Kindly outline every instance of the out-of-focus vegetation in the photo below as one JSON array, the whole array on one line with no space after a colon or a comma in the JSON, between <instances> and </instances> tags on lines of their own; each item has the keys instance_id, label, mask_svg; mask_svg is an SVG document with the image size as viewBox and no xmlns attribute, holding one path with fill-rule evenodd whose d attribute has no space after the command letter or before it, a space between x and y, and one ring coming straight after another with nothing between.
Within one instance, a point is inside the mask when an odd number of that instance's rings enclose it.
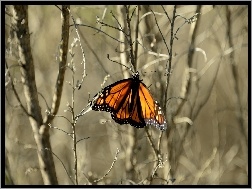
<instances>
[{"instance_id":1,"label":"out-of-focus vegetation","mask_svg":"<svg viewBox=\"0 0 252 189\"><path fill-rule=\"evenodd\" d=\"M127 125L118 125L111 118L110 113L89 111L78 119L75 126L76 140L81 140L76 144L77 171L74 171L74 162L73 139L66 133L72 133L72 126L65 118L72 120L72 114L68 110L74 99L74 115L79 114L82 109L86 107L93 96L100 91L106 76L110 75L103 86L106 86L126 77L129 72L113 61L122 62L123 54L129 64L129 43L123 53L119 41L124 34L118 30L127 19L124 6L71 6L69 48L75 56L68 55L67 66L75 65L73 73L70 68L66 69L62 95L58 112L50 126L50 138L58 184L75 184L74 175L77 173L78 184L169 184L173 185L190 184L208 184L212 185L231 184L248 184L248 6L205 6L130 6L129 10L133 45L140 77L149 88L156 100L164 107L169 128L163 134L160 141L160 131L152 126L147 128L156 150L160 144L159 159L155 155L145 129L137 129ZM29 118L19 104L21 102L26 109L26 103L19 65L18 49L13 36L12 20L13 6L7 6L5 17L5 59L6 63L5 100L5 184L44 184L38 161L37 147ZM28 6L31 53L34 61L35 78L42 115L44 117L52 101L58 73L59 53L59 46L61 39L61 11L55 6ZM73 91L71 84L74 76L75 84L82 82L81 89ZM172 49L171 69L168 74L169 53ZM169 99L165 103L166 84L169 80L167 95ZM19 103L12 87L12 82L20 99ZM85 71L87 75L83 78L84 68L82 60L85 60ZM173 31L173 43L171 47L171 31ZM172 26L174 8L176 17ZM79 26L74 27L72 17ZM127 23L120 29L126 31ZM74 39L80 39L81 45Z\"/></svg>"}]
</instances>

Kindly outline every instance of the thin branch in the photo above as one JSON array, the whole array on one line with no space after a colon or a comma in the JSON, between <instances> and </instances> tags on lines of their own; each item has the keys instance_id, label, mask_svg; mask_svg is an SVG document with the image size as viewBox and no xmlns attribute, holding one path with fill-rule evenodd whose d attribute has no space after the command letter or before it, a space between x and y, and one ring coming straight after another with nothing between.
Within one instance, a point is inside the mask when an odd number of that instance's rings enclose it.
<instances>
[{"instance_id":1,"label":"thin branch","mask_svg":"<svg viewBox=\"0 0 252 189\"><path fill-rule=\"evenodd\" d=\"M186 83L182 84L182 89L183 93L182 98L187 99L191 92L192 84L192 73L188 70L191 69L193 66L193 60L195 44L195 41L199 27L201 17L199 15L199 17L196 23L192 27L192 31L190 34L191 38L190 39L190 45L188 50L187 67L185 70L185 76L188 78L185 78L185 82ZM177 158L179 154L181 154L183 147L183 145L186 139L189 132L193 127L189 127L189 123L191 122L186 122L185 130L183 135L178 145L178 149L176 151L175 158ZM182 100L174 114L174 115L178 115L179 113L182 109L184 105L187 101L186 100ZM200 13L201 9L201 5L199 5L198 7L197 5L196 13ZM191 119L191 115L188 115L189 119ZM190 114L192 114L192 110L190 110ZM192 122L194 121L193 119Z\"/></svg>"},{"instance_id":2,"label":"thin branch","mask_svg":"<svg viewBox=\"0 0 252 189\"><path fill-rule=\"evenodd\" d=\"M110 12L112 16L116 21L120 28L119 27L119 31L120 31L125 34L126 37L127 35L127 34L123 29L125 28L123 27L122 26L117 18L113 13L112 11ZM116 28L115 27L115 29L116 29Z\"/></svg>"},{"instance_id":3,"label":"thin branch","mask_svg":"<svg viewBox=\"0 0 252 189\"><path fill-rule=\"evenodd\" d=\"M167 48L169 56L168 62L169 66L167 66L167 75L165 91L165 104L164 113L166 116L167 99L169 84L170 80L171 66L172 60L173 44L174 37L173 35L174 25L176 17L176 6L175 4L173 11L173 15L171 24L171 28L170 43L170 51L167 46Z\"/></svg>"},{"instance_id":4,"label":"thin branch","mask_svg":"<svg viewBox=\"0 0 252 189\"><path fill-rule=\"evenodd\" d=\"M163 5L160 6L163 8L163 9L165 13L165 14L167 17L171 25L172 22L168 14Z\"/></svg>"},{"instance_id":5,"label":"thin branch","mask_svg":"<svg viewBox=\"0 0 252 189\"><path fill-rule=\"evenodd\" d=\"M69 122L71 125L72 122L66 117L62 115L54 115L50 112L47 110L46 109L46 113L51 116L56 117L63 118Z\"/></svg>"},{"instance_id":6,"label":"thin branch","mask_svg":"<svg viewBox=\"0 0 252 189\"><path fill-rule=\"evenodd\" d=\"M69 10L70 6L62 6L62 30L60 46L60 56L59 61L60 59L58 71L59 70L54 92L53 99L50 112L52 113L50 114L56 115L58 111L61 99L61 98L63 87L65 73L67 60L68 47L69 37ZM53 120L53 116L49 115L45 115L43 122L45 126L46 125Z\"/></svg>"},{"instance_id":7,"label":"thin branch","mask_svg":"<svg viewBox=\"0 0 252 189\"><path fill-rule=\"evenodd\" d=\"M128 33L128 29L126 26L126 21L125 19L126 15L126 11L124 6L122 5L118 5L117 7L118 19L119 24L120 22L120 27L124 28L125 32L126 33L120 32L119 33L119 39L125 43L123 43L119 44L120 52L119 51L120 60L121 64L125 66L126 67L129 63L129 57L128 53L129 45L129 37L131 37ZM121 67L123 73L124 78L128 78L129 77L129 73L128 70L127 70L122 67L122 69ZM133 70L135 70L132 63L130 64Z\"/></svg>"},{"instance_id":8,"label":"thin branch","mask_svg":"<svg viewBox=\"0 0 252 189\"><path fill-rule=\"evenodd\" d=\"M10 79L11 86L16 98L17 99L19 104L17 105L20 106L28 117L31 116L23 105L16 90L12 81L12 78L9 71L8 71L8 75ZM8 65L5 59L5 62L7 70L8 70L9 70Z\"/></svg>"},{"instance_id":9,"label":"thin branch","mask_svg":"<svg viewBox=\"0 0 252 189\"><path fill-rule=\"evenodd\" d=\"M73 181L71 176L68 172L62 160L51 150L47 148L44 149L47 150L51 152L61 163L64 169L72 183L74 184L74 181Z\"/></svg>"},{"instance_id":10,"label":"thin branch","mask_svg":"<svg viewBox=\"0 0 252 189\"><path fill-rule=\"evenodd\" d=\"M199 17L193 28L193 30L191 34L191 37L190 42L191 40L190 46L188 50L187 68L188 74L189 74L189 78L183 86L185 89L184 88L185 94L183 96L184 99L187 99L189 95L191 88L192 78L191 80L191 75L193 74L189 73L189 68L192 68L192 65L193 61L192 61L194 53L195 41L196 35L199 27L200 17L199 15ZM176 115L180 112L186 101L184 100L185 101L181 101L181 102L176 110L174 115ZM201 9L201 6L197 6L197 8L196 13L200 13Z\"/></svg>"},{"instance_id":11,"label":"thin branch","mask_svg":"<svg viewBox=\"0 0 252 189\"><path fill-rule=\"evenodd\" d=\"M134 8L130 17L130 22L132 19L136 9L140 7L139 6L135 6L135 8Z\"/></svg>"},{"instance_id":12,"label":"thin branch","mask_svg":"<svg viewBox=\"0 0 252 189\"><path fill-rule=\"evenodd\" d=\"M55 168L55 163L54 165L52 154L42 149L46 148L51 149L51 146L49 138L49 127L43 124L43 120L41 112L41 108L39 104L37 88L35 80L35 73L34 62L31 49L30 42L29 22L28 15L28 6L21 5L15 5L13 11L15 15L13 19L13 25L15 28L15 35L17 42L19 53L19 61L23 84L24 88L24 92L27 104L27 111L29 115L29 118L33 133L38 149L37 151L41 174L44 182L44 184L58 184Z\"/></svg>"},{"instance_id":13,"label":"thin branch","mask_svg":"<svg viewBox=\"0 0 252 189\"><path fill-rule=\"evenodd\" d=\"M47 109L49 109L49 106L45 98L42 93L38 92L38 94L42 97L45 102Z\"/></svg>"},{"instance_id":14,"label":"thin branch","mask_svg":"<svg viewBox=\"0 0 252 189\"><path fill-rule=\"evenodd\" d=\"M80 83L75 87L75 89L80 87L84 81L84 79L86 76L86 61L85 56L84 49L82 45L80 36L78 30L77 25L73 16L70 11L70 9L68 9L69 12L72 19L74 23L76 33L78 40L81 50L82 56L82 60L81 64L83 64L83 71Z\"/></svg>"},{"instance_id":15,"label":"thin branch","mask_svg":"<svg viewBox=\"0 0 252 189\"><path fill-rule=\"evenodd\" d=\"M104 177L103 175L100 179L94 180L94 182L98 182L104 179L111 171L114 166L115 162L116 164L118 153L119 155L120 149L119 151L118 147L113 161L110 168L109 169L104 175Z\"/></svg>"},{"instance_id":16,"label":"thin branch","mask_svg":"<svg viewBox=\"0 0 252 189\"><path fill-rule=\"evenodd\" d=\"M139 16L141 8L141 5L138 5L134 10L134 12L137 7L137 16L136 20L137 19L136 23L135 40L139 39L138 38L138 36L139 30L138 32L139 28ZM135 43L135 53L134 51L135 57L135 62L137 65L137 60L138 56L137 58L138 50L138 43ZM132 14L133 16L133 13Z\"/></svg>"},{"instance_id":17,"label":"thin branch","mask_svg":"<svg viewBox=\"0 0 252 189\"><path fill-rule=\"evenodd\" d=\"M159 157L157 166L155 167L152 173L152 176L150 176L154 179L155 174L158 168L163 168L164 167L164 163L168 161L167 158L164 162L161 157ZM168 180L163 179L166 181Z\"/></svg>"},{"instance_id":18,"label":"thin branch","mask_svg":"<svg viewBox=\"0 0 252 189\"><path fill-rule=\"evenodd\" d=\"M242 94L239 89L240 88L239 79L239 73L237 64L235 60L235 55L234 51L232 51L229 56L232 73L232 75L234 79L234 91L236 95L236 105L238 110L236 113L236 117L240 124L239 129L242 135L246 138L245 142L246 146L248 145L247 142L248 142L247 139L246 131L245 131L247 126L245 126L243 118L242 102L241 98L241 94ZM231 13L230 9L228 5L226 5L226 10L227 28L227 34L229 46L230 48L234 46L234 44L232 36L232 26ZM245 149L243 153L247 153Z\"/></svg>"},{"instance_id":19,"label":"thin branch","mask_svg":"<svg viewBox=\"0 0 252 189\"><path fill-rule=\"evenodd\" d=\"M156 149L154 143L151 138L150 134L147 127L143 127L145 128L145 131L147 135L147 137L154 152L156 159L158 159L159 153L158 149Z\"/></svg>"},{"instance_id":20,"label":"thin branch","mask_svg":"<svg viewBox=\"0 0 252 189\"><path fill-rule=\"evenodd\" d=\"M99 29L92 26L91 26L84 24L77 24L74 26L82 26L89 27L98 31L106 35L111 38L120 43L125 43L121 41L116 38L115 38L103 31ZM75 25L71 25L69 26L73 26Z\"/></svg>"},{"instance_id":21,"label":"thin branch","mask_svg":"<svg viewBox=\"0 0 252 189\"><path fill-rule=\"evenodd\" d=\"M125 4L124 8L125 6L126 14L126 20L128 33L128 37L127 39L129 43L130 49L130 59L131 63L133 66L134 70L136 70L136 64L133 51L133 45L131 33L131 25L130 21L131 22L129 14L129 6L128 8Z\"/></svg>"},{"instance_id":22,"label":"thin branch","mask_svg":"<svg viewBox=\"0 0 252 189\"><path fill-rule=\"evenodd\" d=\"M72 135L74 133L69 133L60 128L52 126L50 122L48 125L48 126L53 129L56 129L65 133L72 138L73 138Z\"/></svg>"},{"instance_id":23,"label":"thin branch","mask_svg":"<svg viewBox=\"0 0 252 189\"><path fill-rule=\"evenodd\" d=\"M84 32L80 32L79 34L81 38L82 39L83 39L86 46L92 53L95 58L96 58L98 63L99 63L99 65L104 71L107 75L109 74L108 70L103 66L105 65L101 63L104 62L100 59L98 55L90 45L89 40L87 40L85 34L84 36ZM91 42L92 44L92 41Z\"/></svg>"},{"instance_id":24,"label":"thin branch","mask_svg":"<svg viewBox=\"0 0 252 189\"><path fill-rule=\"evenodd\" d=\"M76 141L76 144L83 140L89 139L91 137L86 137L81 139L80 139Z\"/></svg>"},{"instance_id":25,"label":"thin branch","mask_svg":"<svg viewBox=\"0 0 252 189\"><path fill-rule=\"evenodd\" d=\"M155 22L159 30L160 35L161 33L162 39L167 49L169 55L171 56L171 54L169 50L169 48L166 42L165 37L164 37L162 32L160 28L156 17L152 9L150 9L155 19ZM171 26L172 28L171 32L171 36L173 36L173 27L175 19L174 17L173 22ZM176 12L175 10L174 14L174 16ZM170 43L170 47L173 47L171 45ZM173 9L176 10L176 8ZM172 42L173 44L173 41Z\"/></svg>"}]
</instances>

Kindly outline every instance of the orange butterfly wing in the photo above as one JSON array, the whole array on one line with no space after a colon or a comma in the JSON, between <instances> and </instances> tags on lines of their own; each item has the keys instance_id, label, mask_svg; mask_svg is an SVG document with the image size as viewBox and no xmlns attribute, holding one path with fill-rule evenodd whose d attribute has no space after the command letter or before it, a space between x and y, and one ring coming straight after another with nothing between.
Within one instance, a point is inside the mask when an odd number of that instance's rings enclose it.
<instances>
[{"instance_id":1,"label":"orange butterfly wing","mask_svg":"<svg viewBox=\"0 0 252 189\"><path fill-rule=\"evenodd\" d=\"M95 99L98 95L98 98L94 101L96 102L92 105L92 109L96 111L105 111L113 113L120 111L121 105L128 97L128 93L130 92L131 79L124 79L126 80L122 80L115 82L115 83L104 88L101 92L101 93L96 94ZM130 116L125 114L125 118L127 118Z\"/></svg>"},{"instance_id":2,"label":"orange butterfly wing","mask_svg":"<svg viewBox=\"0 0 252 189\"><path fill-rule=\"evenodd\" d=\"M115 112L111 114L112 117L117 123L122 124L126 124L128 123L133 126L137 128L142 128L147 125L146 124L141 112L141 104L138 103L139 101L137 94L136 95L137 90L135 90L134 86L128 94L126 99L122 105L118 112ZM134 83L131 85L135 86Z\"/></svg>"},{"instance_id":3,"label":"orange butterfly wing","mask_svg":"<svg viewBox=\"0 0 252 189\"><path fill-rule=\"evenodd\" d=\"M166 130L167 128L167 126L165 118L160 106L157 101L154 100L150 92L146 86L141 82L140 84L139 91L139 96L141 104L142 112L143 115L142 116L144 119L146 123L146 124L155 126L156 127L161 130Z\"/></svg>"},{"instance_id":4,"label":"orange butterfly wing","mask_svg":"<svg viewBox=\"0 0 252 189\"><path fill-rule=\"evenodd\" d=\"M131 91L131 86L133 79L129 78L130 79L126 79L115 82L115 83L108 86L103 89L100 94L98 93L95 97L99 96L98 97L95 102L92 106L92 109L98 111L105 111L109 112L113 115L112 117L117 123L121 124L128 123L127 121L130 117L129 102L130 104L132 94ZM118 116L113 116L117 113Z\"/></svg>"},{"instance_id":5,"label":"orange butterfly wing","mask_svg":"<svg viewBox=\"0 0 252 189\"><path fill-rule=\"evenodd\" d=\"M154 100L146 86L139 79L138 73L135 75L133 75L133 78L126 79L118 81L106 87L99 93L94 97L96 98L94 104L92 104L92 109L98 111L106 111L111 113L111 117L116 122L120 124L129 124L135 127L141 128L147 125L153 125L163 131L167 128L165 118L158 103Z\"/></svg>"}]
</instances>

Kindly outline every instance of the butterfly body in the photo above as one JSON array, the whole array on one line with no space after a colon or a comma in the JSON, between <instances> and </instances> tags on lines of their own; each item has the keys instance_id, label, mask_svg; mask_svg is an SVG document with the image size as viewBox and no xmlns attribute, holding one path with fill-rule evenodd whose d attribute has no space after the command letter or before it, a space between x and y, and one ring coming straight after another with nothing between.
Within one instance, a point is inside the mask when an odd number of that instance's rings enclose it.
<instances>
[{"instance_id":1,"label":"butterfly body","mask_svg":"<svg viewBox=\"0 0 252 189\"><path fill-rule=\"evenodd\" d=\"M139 78L138 71L132 78L124 79L116 82L106 87L99 93L95 95L94 100L91 106L93 110L98 111L106 111L111 113L111 116L114 121L120 124L129 124L133 126L138 128L142 128L148 125L153 125L163 131L167 129L165 118L158 103L154 100L150 92L144 83Z\"/></svg>"}]
</instances>

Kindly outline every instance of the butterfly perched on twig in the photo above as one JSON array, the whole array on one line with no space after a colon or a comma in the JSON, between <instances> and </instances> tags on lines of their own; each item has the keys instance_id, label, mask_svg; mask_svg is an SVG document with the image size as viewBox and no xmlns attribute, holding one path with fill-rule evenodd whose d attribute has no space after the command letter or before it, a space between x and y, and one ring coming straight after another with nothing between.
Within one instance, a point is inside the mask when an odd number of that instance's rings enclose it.
<instances>
[{"instance_id":1,"label":"butterfly perched on twig","mask_svg":"<svg viewBox=\"0 0 252 189\"><path fill-rule=\"evenodd\" d=\"M121 80L114 83L104 88L103 88L101 92L96 94L93 101L91 103L92 110L99 111L106 111L111 113L111 117L116 123L123 124L129 124L137 128L142 128L148 125L152 125L156 127L162 131L165 131L167 127L165 116L164 116L160 106L157 101L154 100L149 90L145 84L139 78L139 73L137 72L130 78Z\"/></svg>"}]
</instances>

